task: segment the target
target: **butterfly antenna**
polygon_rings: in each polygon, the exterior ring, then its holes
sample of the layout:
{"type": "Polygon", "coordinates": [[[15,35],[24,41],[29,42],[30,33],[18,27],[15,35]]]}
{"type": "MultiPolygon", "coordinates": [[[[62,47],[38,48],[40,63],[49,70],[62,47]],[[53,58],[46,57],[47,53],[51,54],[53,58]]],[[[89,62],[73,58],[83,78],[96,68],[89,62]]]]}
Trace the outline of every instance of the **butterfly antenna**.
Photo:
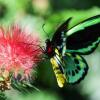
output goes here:
{"type": "Polygon", "coordinates": [[[45,32],[47,37],[49,38],[49,35],[48,34],[44,29],[45,24],[43,24],[42,27],[43,31],[45,32]]]}

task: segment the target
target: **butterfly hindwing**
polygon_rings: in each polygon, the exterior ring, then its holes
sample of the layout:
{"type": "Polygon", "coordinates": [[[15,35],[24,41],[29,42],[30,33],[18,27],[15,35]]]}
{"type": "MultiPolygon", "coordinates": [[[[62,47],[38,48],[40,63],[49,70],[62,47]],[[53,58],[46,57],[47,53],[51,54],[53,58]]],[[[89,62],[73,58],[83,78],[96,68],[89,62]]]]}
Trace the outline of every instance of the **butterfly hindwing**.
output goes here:
{"type": "Polygon", "coordinates": [[[84,58],[79,55],[75,54],[66,53],[64,57],[63,56],[63,60],[65,65],[64,69],[65,75],[68,79],[67,78],[67,82],[70,84],[74,84],[79,82],[84,78],[87,73],[88,69],[88,66],[85,60],[84,59],[84,58]]]}
{"type": "Polygon", "coordinates": [[[90,18],[86,20],[75,26],[68,31],[67,32],[67,42],[66,40],[67,51],[73,53],[71,52],[82,54],[89,54],[93,52],[96,48],[100,42],[100,15],[97,15],[97,16],[90,18]]]}

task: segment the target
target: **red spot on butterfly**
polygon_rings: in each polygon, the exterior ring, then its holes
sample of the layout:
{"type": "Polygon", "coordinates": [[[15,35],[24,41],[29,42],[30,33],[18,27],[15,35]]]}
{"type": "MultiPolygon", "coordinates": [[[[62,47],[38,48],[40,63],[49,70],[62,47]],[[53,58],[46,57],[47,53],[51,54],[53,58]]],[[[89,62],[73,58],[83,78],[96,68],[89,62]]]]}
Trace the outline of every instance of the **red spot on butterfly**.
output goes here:
{"type": "Polygon", "coordinates": [[[47,52],[50,53],[52,53],[52,49],[53,48],[49,47],[47,52]]]}

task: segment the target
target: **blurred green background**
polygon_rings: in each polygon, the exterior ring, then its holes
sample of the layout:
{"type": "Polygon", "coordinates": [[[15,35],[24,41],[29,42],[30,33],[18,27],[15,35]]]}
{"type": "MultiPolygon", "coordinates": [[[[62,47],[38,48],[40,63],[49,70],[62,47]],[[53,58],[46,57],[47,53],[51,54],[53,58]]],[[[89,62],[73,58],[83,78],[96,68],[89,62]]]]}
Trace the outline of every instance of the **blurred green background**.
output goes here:
{"type": "MultiPolygon", "coordinates": [[[[48,39],[47,35],[43,30],[42,25],[45,24],[44,28],[47,33],[48,33],[50,38],[51,38],[54,32],[57,28],[57,26],[70,17],[74,17],[73,18],[70,24],[70,27],[85,19],[95,15],[100,14],[100,0],[0,0],[0,25],[5,27],[10,25],[15,24],[19,25],[21,28],[25,28],[27,32],[34,33],[32,34],[37,33],[41,38],[41,45],[44,45],[45,39],[48,39]]],[[[90,55],[85,56],[86,61],[87,59],[88,64],[90,67],[87,75],[85,79],[80,83],[76,85],[67,85],[63,88],[62,89],[57,86],[57,83],[50,63],[48,59],[48,61],[41,62],[38,66],[36,70],[36,78],[33,83],[35,87],[39,89],[39,91],[38,91],[34,89],[32,91],[28,90],[27,92],[23,92],[13,89],[4,93],[6,94],[0,93],[0,100],[100,100],[100,44],[99,46],[95,52],[90,55]]]]}

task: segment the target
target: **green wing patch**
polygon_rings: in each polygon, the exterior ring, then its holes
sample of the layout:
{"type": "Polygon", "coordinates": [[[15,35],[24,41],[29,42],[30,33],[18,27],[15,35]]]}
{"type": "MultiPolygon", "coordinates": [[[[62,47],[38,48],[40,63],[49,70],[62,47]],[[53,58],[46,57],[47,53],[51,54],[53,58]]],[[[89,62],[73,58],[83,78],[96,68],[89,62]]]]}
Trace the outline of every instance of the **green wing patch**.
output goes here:
{"type": "Polygon", "coordinates": [[[70,84],[74,84],[80,82],[83,78],[84,80],[85,75],[86,75],[88,70],[88,66],[86,62],[82,56],[81,58],[81,56],[76,54],[66,53],[67,54],[63,57],[65,65],[65,66],[64,70],[65,68],[65,73],[66,77],[68,77],[67,83],[68,82],[70,84]]]}

